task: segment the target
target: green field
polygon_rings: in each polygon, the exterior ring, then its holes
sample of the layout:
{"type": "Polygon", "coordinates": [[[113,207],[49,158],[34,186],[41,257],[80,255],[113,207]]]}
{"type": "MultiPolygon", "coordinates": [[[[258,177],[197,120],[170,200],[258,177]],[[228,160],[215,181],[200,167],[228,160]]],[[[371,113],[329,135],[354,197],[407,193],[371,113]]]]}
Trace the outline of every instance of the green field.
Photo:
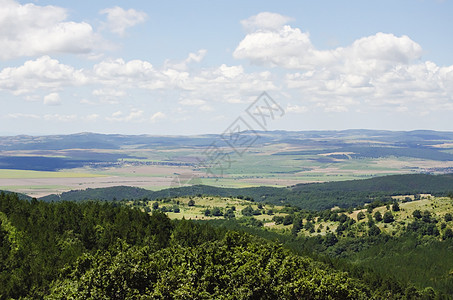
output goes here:
{"type": "Polygon", "coordinates": [[[31,179],[40,178],[72,178],[95,177],[100,177],[105,176],[100,174],[87,173],[71,172],[56,172],[42,171],[24,170],[4,169],[0,169],[0,179],[24,179],[33,178],[31,179]]]}

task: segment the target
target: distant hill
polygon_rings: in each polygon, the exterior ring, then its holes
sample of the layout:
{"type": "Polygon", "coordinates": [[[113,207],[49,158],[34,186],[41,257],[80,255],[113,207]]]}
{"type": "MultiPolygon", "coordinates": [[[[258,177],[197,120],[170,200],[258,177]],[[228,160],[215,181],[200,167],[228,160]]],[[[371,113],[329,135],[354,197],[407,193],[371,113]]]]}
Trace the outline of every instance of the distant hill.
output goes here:
{"type": "MultiPolygon", "coordinates": [[[[214,141],[218,142],[223,140],[220,134],[211,134],[187,136],[164,136],[142,135],[102,134],[85,132],[81,133],[65,135],[32,136],[24,135],[0,137],[0,150],[51,150],[74,149],[119,149],[124,146],[139,145],[146,147],[173,146],[208,146],[214,141]]],[[[440,141],[453,141],[453,132],[446,132],[426,130],[406,131],[395,131],[355,129],[353,130],[333,131],[270,131],[242,132],[241,136],[252,135],[260,135],[255,144],[276,143],[303,144],[336,147],[352,146],[344,141],[351,140],[359,140],[364,141],[357,146],[370,145],[371,141],[378,142],[382,145],[397,147],[423,147],[438,143],[440,141]]]]}
{"type": "Polygon", "coordinates": [[[453,191],[453,174],[441,175],[412,174],[408,175],[393,175],[361,180],[355,180],[336,182],[302,184],[287,188],[263,187],[241,188],[223,188],[201,185],[188,186],[157,191],[151,191],[139,188],[123,186],[72,191],[63,193],[59,195],[51,195],[39,198],[46,201],[57,201],[64,200],[68,201],[101,200],[141,199],[146,198],[153,200],[166,197],[189,196],[200,194],[204,195],[229,196],[244,196],[252,198],[258,202],[264,202],[281,205],[290,204],[301,208],[317,210],[327,209],[337,206],[345,208],[359,206],[377,199],[398,195],[428,193],[439,196],[443,196],[453,191]]]}
{"type": "Polygon", "coordinates": [[[20,200],[30,200],[33,198],[29,196],[24,194],[12,192],[10,191],[0,190],[0,194],[5,194],[5,195],[9,194],[13,194],[17,195],[20,200]]]}

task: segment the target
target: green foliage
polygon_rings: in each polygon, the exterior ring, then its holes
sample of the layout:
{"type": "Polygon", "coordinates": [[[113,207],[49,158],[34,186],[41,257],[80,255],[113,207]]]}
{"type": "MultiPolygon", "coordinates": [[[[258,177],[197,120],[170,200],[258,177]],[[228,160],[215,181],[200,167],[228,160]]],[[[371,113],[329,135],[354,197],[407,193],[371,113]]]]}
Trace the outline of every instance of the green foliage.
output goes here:
{"type": "Polygon", "coordinates": [[[381,230],[376,225],[372,225],[369,230],[368,232],[369,236],[376,236],[380,234],[381,232],[381,230]]]}
{"type": "Polygon", "coordinates": [[[357,215],[357,220],[359,221],[365,218],[365,216],[364,212],[360,211],[357,215]]]}
{"type": "Polygon", "coordinates": [[[419,210],[414,210],[413,213],[413,217],[417,219],[421,219],[422,217],[421,211],[419,210]]]}
{"type": "Polygon", "coordinates": [[[220,208],[219,207],[215,207],[211,210],[211,214],[214,216],[223,216],[223,214],[220,208]]]}
{"type": "Polygon", "coordinates": [[[92,297],[104,299],[137,299],[141,297],[175,299],[217,299],[221,298],[238,299],[323,299],[327,298],[338,299],[349,299],[368,298],[373,294],[363,285],[347,276],[347,274],[333,271],[308,259],[293,255],[276,244],[263,243],[243,234],[228,232],[222,240],[207,242],[195,247],[173,247],[155,251],[147,247],[131,247],[123,248],[119,251],[100,252],[80,257],[72,267],[66,270],[66,275],[52,285],[52,297],[65,298],[79,297],[84,298],[92,297]]]}
{"type": "Polygon", "coordinates": [[[241,212],[243,216],[252,216],[254,211],[252,207],[250,205],[248,206],[243,209],[242,210],[241,212]]]}
{"type": "Polygon", "coordinates": [[[230,208],[229,210],[228,208],[224,214],[224,217],[228,219],[230,219],[235,218],[235,214],[233,209],[230,208]]]}
{"type": "Polygon", "coordinates": [[[401,211],[400,210],[400,208],[398,202],[394,202],[392,206],[392,210],[395,212],[401,211]]]}
{"type": "Polygon", "coordinates": [[[390,223],[394,222],[394,218],[393,214],[389,211],[386,211],[384,214],[383,219],[384,223],[390,223]]]}
{"type": "Polygon", "coordinates": [[[444,239],[453,239],[453,233],[452,229],[448,228],[444,231],[443,238],[444,239]]]}
{"type": "Polygon", "coordinates": [[[383,220],[382,215],[378,210],[374,215],[374,217],[377,223],[378,222],[379,222],[383,220]]]}
{"type": "Polygon", "coordinates": [[[70,202],[61,202],[51,204],[39,201],[29,201],[19,200],[17,196],[0,194],[0,211],[1,227],[0,234],[3,238],[0,242],[0,253],[2,257],[0,265],[0,296],[7,298],[16,298],[27,296],[34,298],[38,298],[47,292],[48,285],[58,276],[60,269],[84,253],[108,250],[119,238],[127,244],[142,245],[152,244],[155,249],[166,247],[169,243],[173,225],[166,215],[154,210],[152,215],[136,210],[112,204],[93,202],[86,202],[78,204],[70,202]]]}

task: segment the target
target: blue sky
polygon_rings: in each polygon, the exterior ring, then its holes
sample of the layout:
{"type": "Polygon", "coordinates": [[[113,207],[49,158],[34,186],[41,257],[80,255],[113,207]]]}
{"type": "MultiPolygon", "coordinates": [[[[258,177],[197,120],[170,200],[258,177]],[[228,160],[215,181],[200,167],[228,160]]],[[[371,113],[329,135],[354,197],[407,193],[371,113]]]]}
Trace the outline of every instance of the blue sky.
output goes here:
{"type": "Polygon", "coordinates": [[[238,116],[244,116],[246,108],[265,90],[285,111],[284,115],[269,122],[268,130],[338,130],[354,128],[405,130],[421,129],[452,130],[453,96],[453,3],[448,0],[402,1],[143,1],[0,1],[0,134],[57,134],[83,132],[138,134],[183,134],[222,133],[238,116]]]}

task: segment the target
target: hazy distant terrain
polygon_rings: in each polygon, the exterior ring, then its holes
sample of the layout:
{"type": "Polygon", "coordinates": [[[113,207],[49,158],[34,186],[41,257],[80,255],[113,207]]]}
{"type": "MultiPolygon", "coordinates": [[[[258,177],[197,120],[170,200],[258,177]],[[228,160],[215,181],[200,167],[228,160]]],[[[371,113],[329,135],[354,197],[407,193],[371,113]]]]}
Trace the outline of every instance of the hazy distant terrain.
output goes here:
{"type": "Polygon", "coordinates": [[[410,173],[449,173],[453,171],[453,132],[423,131],[397,131],[347,130],[343,131],[314,131],[292,132],[282,131],[260,132],[241,132],[234,135],[164,136],[104,134],[86,133],[67,135],[43,136],[9,136],[0,138],[0,189],[16,191],[38,196],[78,189],[127,185],[156,190],[193,183],[223,187],[286,186],[307,182],[317,182],[367,178],[382,175],[410,173]]]}

